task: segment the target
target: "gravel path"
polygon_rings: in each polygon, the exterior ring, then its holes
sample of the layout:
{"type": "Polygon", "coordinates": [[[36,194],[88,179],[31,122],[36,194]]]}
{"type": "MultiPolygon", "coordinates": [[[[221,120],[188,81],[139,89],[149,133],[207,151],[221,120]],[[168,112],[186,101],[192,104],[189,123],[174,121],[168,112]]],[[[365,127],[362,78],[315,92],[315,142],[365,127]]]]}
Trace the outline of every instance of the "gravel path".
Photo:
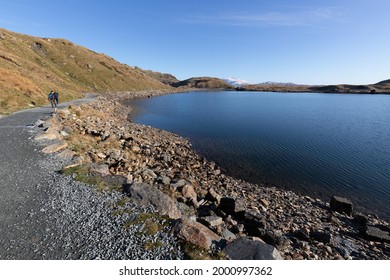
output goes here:
{"type": "MultiPolygon", "coordinates": [[[[40,130],[33,124],[39,119],[44,119],[52,115],[52,108],[47,106],[34,109],[22,111],[0,119],[0,259],[161,259],[183,259],[183,254],[176,240],[170,233],[169,225],[153,235],[140,234],[145,224],[129,222],[137,217],[138,213],[153,212],[154,209],[131,205],[130,202],[120,203],[120,210],[117,201],[123,201],[123,196],[119,193],[104,194],[73,180],[70,176],[65,176],[58,173],[63,163],[58,157],[45,155],[40,152],[43,144],[31,140],[40,130]],[[117,215],[112,215],[115,210],[117,215]]],[[[94,97],[90,95],[84,99],[67,103],[61,104],[60,108],[66,107],[71,104],[90,101],[94,97]]]]}

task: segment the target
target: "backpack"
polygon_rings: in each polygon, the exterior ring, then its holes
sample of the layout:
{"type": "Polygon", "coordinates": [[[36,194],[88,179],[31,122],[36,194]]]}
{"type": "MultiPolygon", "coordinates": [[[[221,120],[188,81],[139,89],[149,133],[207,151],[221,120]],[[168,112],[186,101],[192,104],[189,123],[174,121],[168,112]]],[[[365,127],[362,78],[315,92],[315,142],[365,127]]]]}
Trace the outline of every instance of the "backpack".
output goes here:
{"type": "Polygon", "coordinates": [[[48,98],[48,99],[52,100],[50,99],[53,99],[53,93],[49,93],[48,98]]]}

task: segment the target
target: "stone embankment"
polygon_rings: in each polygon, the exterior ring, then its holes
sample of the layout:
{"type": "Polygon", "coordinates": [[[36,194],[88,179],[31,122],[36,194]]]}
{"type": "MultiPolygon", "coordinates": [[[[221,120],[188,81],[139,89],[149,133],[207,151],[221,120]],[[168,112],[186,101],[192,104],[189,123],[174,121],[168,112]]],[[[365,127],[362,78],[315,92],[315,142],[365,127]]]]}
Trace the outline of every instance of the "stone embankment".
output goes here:
{"type": "Polygon", "coordinates": [[[56,153],[60,156],[71,158],[72,162],[65,170],[84,170],[84,175],[97,177],[104,181],[103,188],[108,189],[113,182],[118,185],[118,189],[139,205],[152,205],[159,215],[166,217],[172,222],[175,235],[192,248],[199,248],[211,253],[221,251],[224,258],[235,259],[390,259],[390,233],[389,223],[375,216],[354,212],[353,206],[347,199],[334,197],[330,203],[275,188],[268,188],[226,176],[217,165],[194,152],[188,140],[169,132],[133,123],[127,117],[131,108],[123,106],[120,100],[128,98],[151,96],[164,94],[164,92],[146,92],[141,93],[113,94],[99,98],[94,102],[61,110],[50,120],[42,125],[48,129],[36,139],[58,139],[57,143],[43,149],[47,153],[56,153]]]}

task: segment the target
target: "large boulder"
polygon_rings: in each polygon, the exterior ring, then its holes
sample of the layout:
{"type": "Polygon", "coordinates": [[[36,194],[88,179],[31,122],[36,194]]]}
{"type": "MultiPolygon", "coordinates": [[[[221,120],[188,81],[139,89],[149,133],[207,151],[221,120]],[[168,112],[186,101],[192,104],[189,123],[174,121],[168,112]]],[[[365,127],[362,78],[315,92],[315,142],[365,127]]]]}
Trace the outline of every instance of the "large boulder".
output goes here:
{"type": "Polygon", "coordinates": [[[253,240],[248,237],[242,237],[235,240],[231,243],[223,250],[227,257],[232,260],[283,260],[278,250],[274,247],[258,240],[253,240]]]}
{"type": "Polygon", "coordinates": [[[250,235],[262,237],[265,232],[264,228],[265,230],[267,225],[264,217],[258,210],[252,209],[248,209],[242,212],[242,221],[245,227],[245,229],[250,235]]]}
{"type": "Polygon", "coordinates": [[[50,145],[46,147],[42,150],[43,153],[48,154],[55,153],[63,150],[67,148],[69,143],[62,141],[61,142],[50,145]]]}
{"type": "Polygon", "coordinates": [[[390,243],[390,228],[383,226],[377,226],[367,225],[361,232],[361,233],[363,236],[365,238],[369,240],[384,242],[390,243]]]}
{"type": "Polygon", "coordinates": [[[313,239],[319,242],[326,244],[330,243],[332,239],[332,234],[331,234],[328,232],[323,231],[319,230],[313,230],[310,235],[313,239]]]}
{"type": "Polygon", "coordinates": [[[222,226],[224,223],[221,217],[215,216],[205,216],[200,218],[200,222],[201,222],[207,226],[211,227],[215,227],[222,226]]]}
{"type": "Polygon", "coordinates": [[[220,194],[217,193],[214,189],[215,188],[210,188],[208,191],[208,192],[205,198],[210,201],[215,202],[217,202],[219,205],[221,198],[222,198],[220,194]]]}
{"type": "Polygon", "coordinates": [[[343,213],[348,215],[352,215],[353,211],[353,206],[352,202],[348,199],[343,197],[335,196],[334,196],[331,198],[330,205],[331,210],[336,212],[343,213]]]}
{"type": "Polygon", "coordinates": [[[150,204],[154,206],[158,212],[162,215],[166,215],[172,219],[180,219],[181,215],[176,202],[171,198],[156,188],[150,185],[143,183],[135,183],[131,184],[123,184],[123,191],[128,194],[137,202],[143,205],[148,205],[150,204]]]}
{"type": "Polygon", "coordinates": [[[69,109],[57,109],[57,116],[61,119],[66,119],[70,116],[71,112],[70,113],[69,109]]]}
{"type": "Polygon", "coordinates": [[[200,223],[193,221],[189,219],[185,219],[178,222],[175,227],[176,232],[178,237],[187,242],[197,246],[205,249],[209,249],[213,244],[217,244],[222,239],[218,235],[205,226],[200,223]]]}
{"type": "Polygon", "coordinates": [[[69,149],[64,149],[66,150],[61,151],[57,156],[64,159],[71,159],[69,160],[73,159],[73,158],[76,154],[77,153],[69,149]]]}
{"type": "Polygon", "coordinates": [[[45,132],[38,135],[33,138],[37,141],[46,140],[54,140],[59,139],[61,138],[59,133],[57,129],[52,128],[48,128],[45,132]]]}
{"type": "Polygon", "coordinates": [[[220,199],[219,207],[219,211],[220,210],[227,214],[232,215],[240,215],[246,209],[245,204],[246,204],[245,200],[237,198],[229,197],[224,197],[220,199]]]}
{"type": "Polygon", "coordinates": [[[100,176],[102,177],[111,175],[110,171],[109,170],[109,166],[106,164],[98,164],[92,163],[91,165],[90,163],[89,169],[90,173],[92,173],[94,175],[100,176]]]}
{"type": "Polygon", "coordinates": [[[192,201],[194,205],[197,205],[198,201],[197,200],[197,195],[195,191],[193,186],[189,184],[187,184],[183,187],[182,191],[182,195],[186,198],[191,200],[189,201],[192,201]]]}

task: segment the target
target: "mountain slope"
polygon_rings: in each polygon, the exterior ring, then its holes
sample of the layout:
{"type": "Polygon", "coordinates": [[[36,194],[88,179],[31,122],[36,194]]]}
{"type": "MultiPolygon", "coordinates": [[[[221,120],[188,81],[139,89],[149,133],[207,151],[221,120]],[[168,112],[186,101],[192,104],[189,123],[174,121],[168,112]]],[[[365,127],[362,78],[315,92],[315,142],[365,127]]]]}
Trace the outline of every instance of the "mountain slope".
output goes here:
{"type": "Polygon", "coordinates": [[[145,70],[138,67],[135,67],[135,69],[140,71],[149,76],[167,85],[172,85],[179,82],[179,81],[176,77],[171,74],[165,73],[156,72],[151,70],[145,70]]]}
{"type": "Polygon", "coordinates": [[[171,88],[152,77],[146,75],[143,71],[118,62],[107,55],[95,52],[64,39],[52,39],[35,37],[12,32],[4,29],[0,29],[0,114],[12,112],[27,107],[46,103],[47,94],[52,89],[60,92],[62,101],[80,97],[82,93],[89,92],[122,91],[171,88]]]}
{"type": "Polygon", "coordinates": [[[172,86],[177,87],[189,88],[208,89],[234,89],[236,88],[219,78],[205,77],[194,77],[172,84],[172,86]]]}
{"type": "Polygon", "coordinates": [[[233,77],[229,77],[224,79],[223,80],[223,81],[236,87],[239,87],[251,84],[247,81],[233,77]]]}

